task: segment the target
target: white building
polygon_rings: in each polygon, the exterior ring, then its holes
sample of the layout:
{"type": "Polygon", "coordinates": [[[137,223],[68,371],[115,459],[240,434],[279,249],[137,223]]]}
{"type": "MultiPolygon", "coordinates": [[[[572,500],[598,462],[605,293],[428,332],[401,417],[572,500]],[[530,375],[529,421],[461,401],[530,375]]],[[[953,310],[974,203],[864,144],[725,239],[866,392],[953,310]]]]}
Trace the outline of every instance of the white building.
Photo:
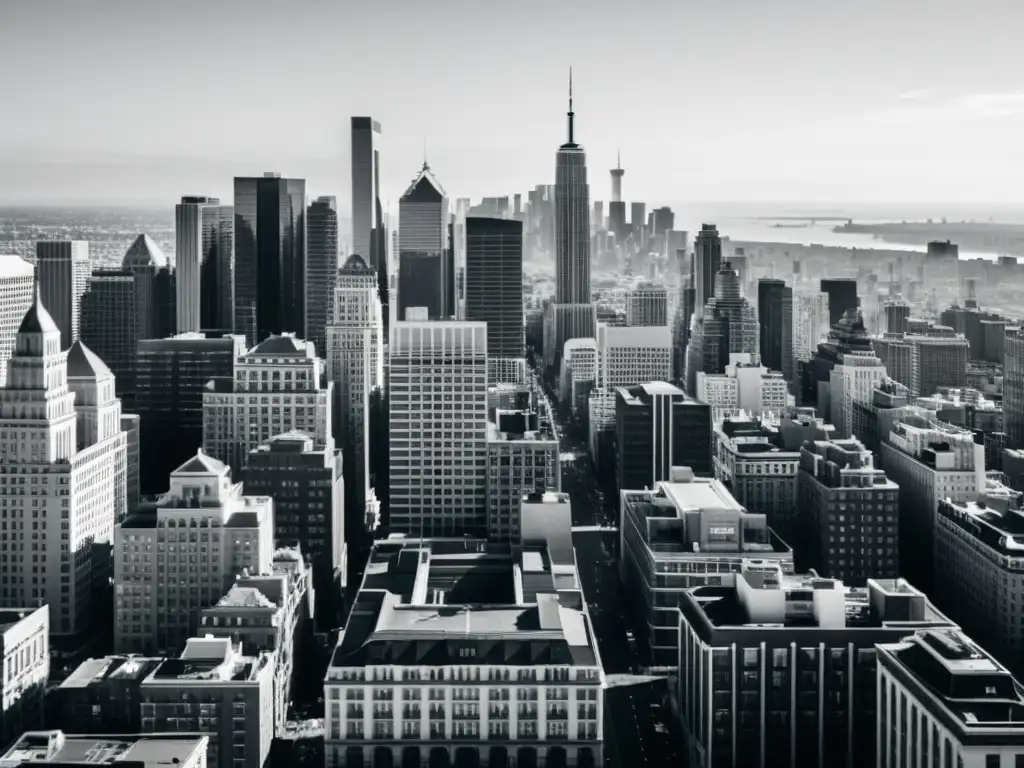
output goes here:
{"type": "Polygon", "coordinates": [[[598,327],[597,340],[599,365],[598,387],[613,391],[618,387],[633,386],[650,381],[669,381],[672,377],[672,333],[668,326],[645,326],[635,327],[611,326],[601,323],[598,327]]]}
{"type": "Polygon", "coordinates": [[[561,364],[561,374],[559,380],[559,396],[562,401],[571,403],[573,416],[577,418],[585,411],[589,389],[596,385],[598,370],[598,352],[596,338],[581,338],[565,341],[561,364]]]}
{"type": "Polygon", "coordinates": [[[44,701],[50,670],[49,639],[49,607],[45,605],[36,608],[0,610],[0,685],[3,689],[0,704],[0,744],[8,744],[25,730],[42,727],[45,719],[44,701]]]}
{"type": "Polygon", "coordinates": [[[39,241],[36,245],[36,273],[41,299],[61,333],[61,349],[66,350],[78,338],[82,297],[86,291],[91,273],[89,246],[88,241],[39,241]]]}
{"type": "Polygon", "coordinates": [[[178,651],[198,629],[201,610],[216,604],[243,571],[254,574],[271,573],[274,547],[273,501],[268,497],[243,496],[242,483],[232,483],[229,467],[201,451],[170,475],[170,489],[154,503],[143,506],[116,529],[114,539],[114,641],[117,652],[154,654],[178,651]]]}
{"type": "Polygon", "coordinates": [[[220,205],[219,198],[203,197],[183,197],[175,208],[175,290],[176,330],[180,333],[231,329],[233,322],[233,290],[234,210],[232,206],[220,205]]]}
{"type": "Polygon", "coordinates": [[[45,731],[27,731],[0,756],[0,765],[9,768],[25,764],[70,766],[83,764],[83,756],[103,755],[103,764],[124,764],[149,768],[165,765],[173,765],[177,768],[207,768],[208,737],[191,734],[163,733],[158,736],[126,735],[112,739],[107,736],[70,736],[59,730],[45,731]]]}
{"type": "Polygon", "coordinates": [[[604,675],[588,611],[579,584],[567,520],[560,518],[561,526],[523,534],[528,543],[515,555],[480,540],[419,540],[396,536],[375,544],[350,620],[338,639],[325,684],[325,766],[381,765],[602,765],[604,675]]]}
{"type": "Polygon", "coordinates": [[[795,362],[809,361],[815,354],[818,344],[826,338],[830,330],[829,297],[825,292],[818,291],[814,292],[795,292],[793,298],[793,349],[795,362]]]}
{"type": "Polygon", "coordinates": [[[0,584],[0,608],[50,607],[50,634],[73,645],[86,640],[97,614],[93,604],[96,581],[107,577],[108,564],[97,545],[112,540],[115,521],[126,513],[126,435],[120,428],[120,403],[113,395],[113,377],[100,360],[79,343],[63,353],[59,328],[44,307],[38,291],[18,330],[13,357],[9,361],[6,386],[0,392],[0,561],[5,569],[0,584]],[[81,410],[76,405],[76,396],[87,400],[81,410]]]}
{"type": "Polygon", "coordinates": [[[389,350],[389,386],[390,520],[393,531],[437,536],[486,535],[487,449],[487,342],[485,322],[413,321],[392,323],[389,350]]]}
{"type": "Polygon", "coordinates": [[[744,353],[731,353],[725,372],[721,374],[710,374],[700,371],[696,375],[696,399],[712,406],[712,423],[717,423],[728,417],[736,417],[746,413],[756,417],[779,416],[788,408],[795,405],[795,400],[789,393],[787,384],[781,372],[771,371],[754,360],[752,355],[744,353]]]}
{"type": "Polygon", "coordinates": [[[650,326],[668,326],[668,295],[665,286],[659,284],[647,282],[641,282],[625,294],[626,325],[635,327],[650,326]]]}
{"type": "Polygon", "coordinates": [[[830,372],[830,396],[831,420],[836,429],[836,438],[846,438],[853,435],[854,403],[871,404],[875,387],[886,378],[886,369],[883,363],[873,352],[849,351],[840,353],[840,361],[830,372]]]}
{"type": "Polygon", "coordinates": [[[32,303],[34,287],[34,266],[17,255],[0,255],[0,387],[6,382],[6,373],[7,363],[13,351],[17,329],[32,303]]]}
{"type": "Polygon", "coordinates": [[[312,436],[316,449],[333,448],[332,417],[333,381],[324,382],[324,361],[316,356],[313,343],[298,339],[292,334],[272,335],[254,347],[237,361],[234,381],[222,387],[217,381],[203,393],[203,449],[208,455],[226,463],[236,472],[241,470],[250,451],[277,435],[295,430],[312,436]]]}
{"type": "Polygon", "coordinates": [[[877,645],[877,758],[874,764],[882,768],[900,768],[917,764],[923,766],[956,766],[964,768],[1016,768],[1024,762],[1024,689],[1008,670],[962,632],[950,629],[921,631],[902,641],[877,645]]]}

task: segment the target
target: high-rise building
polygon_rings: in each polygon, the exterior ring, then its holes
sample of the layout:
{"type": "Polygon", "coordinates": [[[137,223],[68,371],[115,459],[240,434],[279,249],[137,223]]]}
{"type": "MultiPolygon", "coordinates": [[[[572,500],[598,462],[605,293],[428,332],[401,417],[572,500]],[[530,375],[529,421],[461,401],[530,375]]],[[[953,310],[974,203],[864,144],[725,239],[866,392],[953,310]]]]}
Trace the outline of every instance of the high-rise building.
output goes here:
{"type": "Polygon", "coordinates": [[[61,333],[61,348],[67,350],[78,337],[79,329],[81,299],[86,290],[91,270],[88,241],[41,241],[36,243],[36,279],[39,285],[41,299],[61,333]]]}
{"type": "Polygon", "coordinates": [[[921,764],[1013,768],[1024,762],[1024,739],[1020,719],[1024,704],[1021,683],[986,651],[961,632],[950,629],[945,631],[920,631],[908,637],[878,645],[874,652],[878,666],[877,691],[871,695],[883,704],[878,714],[876,755],[863,763],[885,768],[899,768],[907,764],[906,755],[920,755],[921,764]],[[903,711],[911,713],[908,727],[903,711]]]}
{"type": "Polygon", "coordinates": [[[153,495],[165,491],[167,478],[173,470],[185,463],[203,443],[203,394],[210,382],[234,382],[237,361],[245,352],[245,339],[240,336],[217,337],[198,334],[178,334],[166,339],[139,340],[135,387],[136,399],[135,408],[140,418],[140,454],[146,458],[140,469],[140,488],[143,495],[153,495]]]}
{"type": "Polygon", "coordinates": [[[671,208],[665,206],[652,210],[652,236],[665,235],[666,233],[674,230],[675,219],[675,215],[671,208]]]}
{"type": "Polygon", "coordinates": [[[631,225],[634,231],[638,232],[644,229],[646,222],[646,203],[642,202],[632,202],[630,207],[631,209],[631,225]]]}
{"type": "Polygon", "coordinates": [[[198,630],[200,611],[217,603],[243,569],[253,574],[270,573],[274,548],[274,504],[269,497],[243,495],[241,482],[232,482],[230,467],[199,450],[192,458],[170,474],[168,492],[135,511],[114,531],[115,649],[119,652],[150,654],[177,653],[198,630]],[[156,553],[173,551],[167,548],[174,547],[175,558],[158,557],[156,553]],[[181,563],[197,564],[182,576],[181,563]]]}
{"type": "Polygon", "coordinates": [[[485,323],[408,321],[392,325],[388,384],[390,476],[390,520],[393,531],[428,536],[486,535],[487,447],[487,329],[485,323]]]}
{"type": "Polygon", "coordinates": [[[839,362],[830,370],[829,395],[831,422],[836,426],[836,437],[847,438],[853,436],[854,410],[854,403],[870,403],[876,386],[886,378],[886,369],[882,362],[873,352],[853,350],[839,352],[839,362]]]}
{"type": "Polygon", "coordinates": [[[832,326],[839,322],[848,310],[857,310],[859,303],[856,280],[845,278],[837,278],[835,279],[821,279],[820,284],[820,290],[829,296],[829,325],[832,326]]]}
{"type": "Polygon", "coordinates": [[[0,610],[0,672],[8,693],[0,705],[0,744],[9,744],[24,731],[43,727],[45,720],[44,702],[50,672],[49,633],[49,607],[45,604],[37,607],[15,610],[0,610]]]}
{"type": "Polygon", "coordinates": [[[580,419],[586,412],[589,393],[596,385],[598,378],[598,351],[596,339],[574,339],[566,342],[559,381],[560,391],[559,396],[562,402],[569,403],[574,419],[580,419]]]}
{"type": "Polygon", "coordinates": [[[428,164],[424,165],[400,198],[399,209],[398,320],[405,320],[408,307],[425,307],[431,320],[447,319],[454,315],[454,306],[452,265],[449,258],[448,213],[448,197],[432,172],[428,164]]]}
{"type": "Polygon", "coordinates": [[[251,451],[274,436],[295,430],[309,434],[314,440],[316,448],[334,449],[332,418],[333,382],[324,380],[324,361],[316,356],[312,343],[288,334],[271,336],[251,349],[237,360],[234,381],[217,380],[203,391],[203,449],[210,456],[229,465],[234,472],[241,472],[251,451]]]}
{"type": "Polygon", "coordinates": [[[649,282],[641,282],[626,293],[626,326],[668,326],[668,296],[666,288],[662,285],[649,282]]]}
{"type": "Polygon", "coordinates": [[[13,354],[8,365],[6,386],[0,390],[0,441],[7,447],[0,460],[0,560],[9,571],[0,586],[0,608],[50,607],[51,636],[79,649],[90,642],[99,610],[97,585],[109,577],[109,559],[98,545],[112,541],[114,526],[126,513],[126,437],[120,428],[120,402],[115,398],[113,377],[101,360],[78,341],[67,351],[61,350],[61,331],[42,304],[38,283],[33,301],[18,330],[13,354]],[[35,522],[30,529],[24,522],[31,517],[35,522]]]}
{"type": "MultiPolygon", "coordinates": [[[[819,578],[815,573],[788,575],[752,562],[729,585],[692,588],[683,593],[678,610],[680,642],[678,666],[688,672],[679,676],[684,758],[692,767],[709,768],[713,765],[805,766],[857,768],[876,764],[877,704],[887,707],[876,687],[875,643],[898,642],[918,629],[954,627],[929,601],[926,595],[901,579],[870,579],[867,590],[851,588],[836,580],[819,578]]],[[[917,732],[904,720],[905,732],[917,732]]]]}
{"type": "Polygon", "coordinates": [[[914,397],[923,397],[933,395],[942,387],[965,388],[970,347],[970,343],[962,336],[956,335],[951,329],[941,326],[933,326],[927,335],[907,334],[904,339],[913,344],[914,351],[911,381],[907,383],[914,397]]]}
{"type": "Polygon", "coordinates": [[[758,283],[758,320],[760,329],[760,354],[762,364],[771,370],[780,371],[787,382],[794,381],[793,316],[793,291],[783,280],[761,279],[758,283]]]}
{"type": "Polygon", "coordinates": [[[759,417],[771,415],[777,417],[794,404],[786,382],[779,372],[771,371],[754,361],[751,355],[732,353],[724,372],[720,374],[710,374],[703,372],[697,373],[694,397],[711,407],[713,423],[717,423],[726,417],[737,417],[745,414],[759,417]]]}
{"type": "Polygon", "coordinates": [[[271,335],[289,332],[305,337],[306,299],[306,200],[305,179],[283,179],[279,174],[265,173],[263,177],[236,177],[234,181],[234,251],[235,259],[234,282],[235,305],[234,332],[245,336],[249,347],[254,346],[271,335]]]}
{"type": "Polygon", "coordinates": [[[7,362],[13,352],[17,330],[26,313],[31,305],[34,292],[35,274],[33,265],[16,255],[0,255],[0,386],[5,385],[7,362]]]}
{"type": "Polygon", "coordinates": [[[737,580],[745,561],[755,560],[765,567],[777,565],[790,574],[793,569],[793,550],[778,538],[768,526],[764,515],[751,513],[739,504],[720,481],[695,477],[687,467],[674,467],[669,481],[659,483],[651,490],[620,489],[620,574],[627,599],[636,601],[647,622],[647,639],[653,670],[667,672],[676,671],[680,659],[679,600],[688,588],[712,584],[730,588],[737,580]]]}
{"type": "Polygon", "coordinates": [[[120,427],[126,436],[126,511],[130,512],[138,506],[141,494],[140,477],[140,417],[136,414],[122,414],[120,420],[120,427]]]}
{"type": "Polygon", "coordinates": [[[352,254],[336,275],[333,317],[326,330],[326,371],[334,389],[334,434],[344,456],[346,511],[353,514],[364,507],[371,483],[371,458],[375,444],[381,442],[385,436],[375,434],[371,429],[374,414],[381,412],[384,383],[384,347],[382,309],[378,291],[376,272],[357,254],[352,254]]]}
{"type": "Polygon", "coordinates": [[[545,494],[552,502],[523,504],[541,512],[524,520],[524,546],[493,545],[481,539],[434,541],[402,537],[375,542],[364,580],[355,598],[354,617],[341,632],[325,678],[324,746],[327,764],[480,765],[549,765],[595,766],[603,764],[604,676],[590,616],[580,586],[572,550],[568,504],[559,504],[557,494],[545,494]],[[393,691],[393,704],[381,706],[373,691],[383,686],[393,691]]]}
{"type": "Polygon", "coordinates": [[[326,326],[331,322],[333,314],[334,285],[338,268],[339,250],[338,217],[336,199],[331,196],[321,196],[308,206],[306,217],[307,245],[306,284],[306,337],[313,342],[318,355],[326,356],[326,326]]]}
{"type": "Polygon", "coordinates": [[[248,495],[271,497],[273,504],[273,526],[275,547],[298,547],[304,557],[311,558],[318,622],[326,629],[337,627],[339,621],[340,603],[346,582],[347,562],[344,501],[343,456],[341,451],[315,446],[311,436],[301,432],[290,432],[275,436],[251,451],[240,479],[248,495]]]}
{"type": "Polygon", "coordinates": [[[521,222],[507,219],[468,217],[466,225],[465,319],[472,322],[478,321],[487,322],[488,383],[524,383],[525,369],[524,311],[523,304],[523,239],[521,222]]]}
{"type": "Polygon", "coordinates": [[[911,313],[910,304],[898,298],[887,301],[883,304],[884,320],[884,331],[887,333],[906,333],[908,329],[908,325],[911,313]]]}
{"type": "Polygon", "coordinates": [[[386,229],[380,199],[380,148],[381,124],[369,117],[351,117],[351,167],[353,254],[358,255],[376,272],[378,279],[378,290],[381,302],[384,333],[389,333],[389,277],[386,229]]]}
{"type": "Polygon", "coordinates": [[[179,333],[209,331],[230,332],[234,323],[234,211],[231,206],[221,205],[219,198],[203,196],[184,196],[176,207],[175,218],[175,254],[177,322],[175,330],[179,333]]]}
{"type": "Polygon", "coordinates": [[[800,470],[798,478],[797,522],[801,540],[796,544],[798,551],[807,558],[807,566],[823,576],[838,579],[853,586],[863,586],[871,578],[896,578],[899,571],[899,487],[887,477],[884,471],[874,466],[872,454],[856,438],[845,440],[809,441],[800,449],[800,470]]]}
{"type": "Polygon", "coordinates": [[[695,291],[695,312],[700,313],[711,298],[716,295],[716,282],[717,276],[722,267],[722,246],[721,239],[715,224],[703,224],[700,232],[697,236],[694,244],[694,248],[692,284],[695,291]]]}
{"type": "Polygon", "coordinates": [[[913,343],[908,341],[904,333],[886,333],[881,337],[871,337],[871,348],[885,367],[887,377],[909,389],[913,379],[913,368],[915,347],[913,343]]]}
{"type": "Polygon", "coordinates": [[[1024,448],[1024,329],[1016,328],[1007,328],[1005,334],[1005,360],[1003,370],[1003,401],[1004,425],[1010,448],[1024,448]]]}
{"type": "Polygon", "coordinates": [[[793,334],[794,376],[797,372],[797,363],[809,361],[813,357],[819,343],[827,337],[830,328],[829,295],[822,292],[807,293],[798,291],[793,297],[793,334]]]}
{"type": "Polygon", "coordinates": [[[611,202],[622,202],[622,179],[626,171],[621,166],[621,154],[617,152],[617,163],[616,168],[610,170],[611,180],[611,202]]]}
{"type": "Polygon", "coordinates": [[[617,488],[622,489],[653,488],[657,483],[670,480],[672,467],[686,466],[699,476],[712,477],[711,433],[712,429],[710,407],[687,397],[679,388],[664,382],[649,382],[637,386],[616,388],[617,488]]]}

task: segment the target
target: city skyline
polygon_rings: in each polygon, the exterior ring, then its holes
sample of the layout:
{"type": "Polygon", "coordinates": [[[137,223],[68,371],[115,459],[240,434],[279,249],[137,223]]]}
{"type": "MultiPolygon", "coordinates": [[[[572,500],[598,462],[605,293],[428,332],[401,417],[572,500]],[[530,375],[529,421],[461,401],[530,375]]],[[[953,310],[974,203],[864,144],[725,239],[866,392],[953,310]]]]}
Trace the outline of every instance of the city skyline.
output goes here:
{"type": "MultiPolygon", "coordinates": [[[[682,31],[686,45],[648,45],[640,36],[621,33],[613,5],[541,7],[530,1],[508,10],[488,7],[485,19],[457,1],[437,11],[395,1],[383,16],[387,36],[365,34],[375,20],[365,9],[249,2],[245,15],[235,14],[233,1],[203,8],[204,24],[193,26],[190,2],[149,7],[145,14],[129,13],[121,0],[105,0],[53,14],[50,0],[0,10],[0,63],[28,62],[0,120],[1,204],[131,203],[153,205],[190,193],[229,197],[230,178],[273,170],[309,180],[311,194],[336,194],[343,218],[348,216],[348,115],[371,114],[383,124],[382,200],[394,211],[409,169],[421,162],[424,146],[455,197],[494,194],[494,187],[526,189],[550,179],[550,164],[541,148],[561,136],[564,72],[575,66],[577,111],[586,116],[588,153],[594,169],[612,168],[621,147],[627,200],[640,189],[647,200],[855,201],[874,198],[882,188],[892,200],[1020,201],[1013,167],[1024,155],[1014,139],[1024,120],[1024,92],[1013,74],[1019,62],[1006,18],[1020,12],[1004,1],[992,0],[966,18],[947,3],[906,2],[897,10],[876,1],[825,11],[802,0],[767,6],[745,2],[689,9],[651,1],[632,11],[682,31]],[[508,99],[468,63],[475,56],[500,61],[526,86],[530,99],[508,99]],[[205,55],[176,55],[182,40],[191,40],[190,54],[209,50],[247,62],[226,96],[205,55]],[[430,67],[418,72],[416,40],[455,33],[464,41],[457,56],[437,56],[430,67]],[[272,42],[282,51],[301,52],[292,64],[271,66],[242,55],[247,47],[272,42]],[[56,55],[39,57],[26,30],[44,24],[56,55]],[[578,42],[553,46],[550,32],[570,22],[582,28],[578,42]],[[368,57],[380,64],[380,77],[367,78],[349,62],[368,57]],[[613,37],[619,35],[612,57],[591,41],[613,37]],[[51,110],[36,109],[40,93],[60,98],[51,110]],[[152,116],[144,132],[137,129],[140,105],[152,116]],[[717,54],[723,38],[730,41],[730,56],[717,54]],[[800,58],[780,54],[795,45],[804,52],[800,58]],[[94,102],[98,83],[105,90],[101,108],[94,102]],[[933,45],[934,39],[956,39],[954,47],[933,45]],[[833,45],[834,30],[843,30],[843,45],[833,45]],[[486,42],[474,32],[487,22],[486,42]],[[443,100],[446,109],[431,109],[432,99],[443,100]]],[[[601,173],[592,199],[610,199],[609,180],[601,173]]]]}

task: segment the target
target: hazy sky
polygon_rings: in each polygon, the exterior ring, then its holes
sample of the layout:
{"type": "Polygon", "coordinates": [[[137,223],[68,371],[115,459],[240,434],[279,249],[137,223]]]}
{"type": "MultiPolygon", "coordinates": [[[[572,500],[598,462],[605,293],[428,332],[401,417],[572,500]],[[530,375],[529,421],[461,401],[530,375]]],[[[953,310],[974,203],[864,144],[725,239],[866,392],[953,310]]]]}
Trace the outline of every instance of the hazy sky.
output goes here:
{"type": "Polygon", "coordinates": [[[578,139],[587,147],[593,199],[608,199],[608,170],[622,147],[625,198],[655,202],[741,200],[1024,201],[1024,4],[1017,0],[200,0],[0,0],[0,205],[38,202],[172,204],[180,194],[231,194],[231,176],[272,170],[309,179],[310,194],[335,194],[348,209],[348,116],[369,113],[383,123],[382,182],[392,207],[423,159],[423,146],[438,178],[452,197],[511,193],[553,181],[555,149],[564,139],[568,66],[574,69],[578,139]]]}

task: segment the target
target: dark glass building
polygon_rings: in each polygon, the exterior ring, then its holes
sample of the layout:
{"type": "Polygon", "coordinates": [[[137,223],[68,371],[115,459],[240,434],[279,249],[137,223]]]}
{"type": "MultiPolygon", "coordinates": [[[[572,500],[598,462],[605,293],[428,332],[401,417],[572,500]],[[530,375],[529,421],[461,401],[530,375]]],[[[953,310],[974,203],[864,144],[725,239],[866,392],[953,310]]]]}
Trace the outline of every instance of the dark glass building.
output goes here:
{"type": "Polygon", "coordinates": [[[278,174],[268,173],[261,178],[236,177],[234,182],[235,302],[234,332],[245,337],[249,348],[271,335],[291,332],[305,339],[306,277],[306,208],[305,181],[301,179],[283,179],[278,174]]]}
{"type": "Polygon", "coordinates": [[[466,221],[466,262],[465,303],[466,321],[487,321],[487,358],[525,358],[523,286],[523,244],[522,223],[512,219],[469,217],[466,221]]]}
{"type": "Polygon", "coordinates": [[[322,357],[326,355],[326,326],[332,322],[335,277],[338,267],[339,243],[337,206],[335,197],[325,196],[319,198],[308,207],[306,224],[307,230],[307,246],[306,339],[314,342],[317,354],[322,357]]]}
{"type": "Polygon", "coordinates": [[[829,323],[832,327],[839,322],[848,310],[856,310],[859,305],[856,280],[847,278],[841,279],[821,279],[820,284],[820,290],[829,296],[829,323]]]}
{"type": "Polygon", "coordinates": [[[793,330],[793,298],[792,289],[781,280],[773,279],[760,279],[758,283],[758,317],[760,329],[760,347],[761,363],[770,370],[782,372],[787,382],[792,382],[794,377],[793,330]]]}
{"type": "Polygon", "coordinates": [[[700,317],[708,300],[715,295],[715,284],[716,276],[722,265],[722,245],[720,236],[715,224],[703,224],[700,232],[697,236],[694,245],[693,270],[691,284],[695,292],[695,311],[700,317]]]}

